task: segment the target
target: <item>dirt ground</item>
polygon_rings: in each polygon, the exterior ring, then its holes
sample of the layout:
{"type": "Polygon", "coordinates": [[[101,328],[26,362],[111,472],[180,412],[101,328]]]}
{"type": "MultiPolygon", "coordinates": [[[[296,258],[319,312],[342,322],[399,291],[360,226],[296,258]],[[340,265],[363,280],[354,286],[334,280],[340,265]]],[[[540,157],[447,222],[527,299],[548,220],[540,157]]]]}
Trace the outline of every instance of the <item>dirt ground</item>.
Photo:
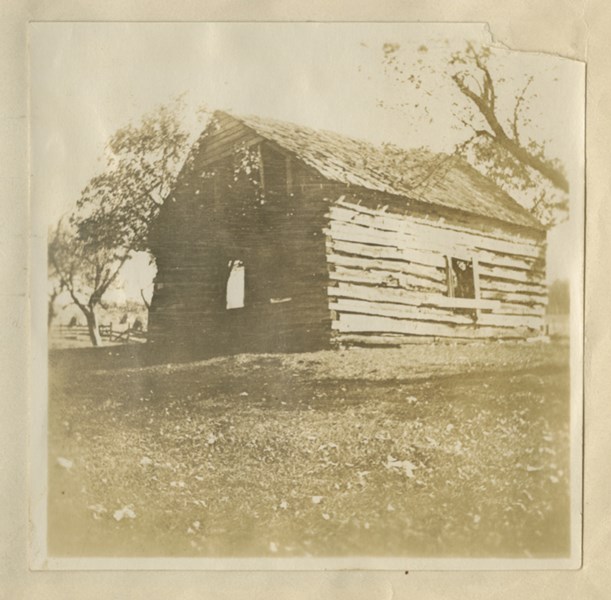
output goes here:
{"type": "Polygon", "coordinates": [[[369,556],[565,557],[569,550],[569,394],[568,344],[495,343],[466,345],[421,345],[399,349],[356,349],[298,354],[241,355],[191,362],[145,366],[136,349],[54,350],[50,356],[49,440],[49,553],[56,556],[369,556]]]}

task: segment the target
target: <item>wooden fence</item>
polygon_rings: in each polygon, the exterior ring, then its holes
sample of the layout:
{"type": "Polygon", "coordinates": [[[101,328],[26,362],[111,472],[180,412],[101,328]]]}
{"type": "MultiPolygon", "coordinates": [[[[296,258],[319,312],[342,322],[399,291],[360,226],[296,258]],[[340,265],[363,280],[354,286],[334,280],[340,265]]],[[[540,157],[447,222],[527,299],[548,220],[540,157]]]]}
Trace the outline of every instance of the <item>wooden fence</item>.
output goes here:
{"type": "Polygon", "coordinates": [[[146,341],[146,332],[142,329],[138,328],[128,327],[121,329],[113,328],[113,324],[111,323],[108,325],[100,325],[99,328],[100,336],[107,339],[111,342],[123,342],[127,343],[131,341],[146,341]]]}
{"type": "MultiPolygon", "coordinates": [[[[79,325],[68,325],[61,324],[50,327],[49,335],[49,343],[51,347],[73,347],[88,346],[91,344],[87,326],[79,325]]],[[[105,344],[116,344],[139,343],[145,342],[147,338],[147,332],[143,329],[124,326],[119,326],[111,324],[99,325],[99,330],[100,336],[105,344]]]]}

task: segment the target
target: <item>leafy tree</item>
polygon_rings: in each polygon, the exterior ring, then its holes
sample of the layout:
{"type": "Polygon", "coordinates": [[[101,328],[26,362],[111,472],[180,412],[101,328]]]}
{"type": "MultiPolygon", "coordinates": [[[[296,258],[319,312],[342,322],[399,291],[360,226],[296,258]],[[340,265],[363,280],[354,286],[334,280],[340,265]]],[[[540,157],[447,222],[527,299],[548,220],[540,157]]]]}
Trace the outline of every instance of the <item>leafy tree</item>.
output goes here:
{"type": "Polygon", "coordinates": [[[73,301],[85,315],[92,344],[96,347],[100,342],[96,312],[106,292],[117,280],[121,269],[134,253],[147,250],[149,228],[173,187],[188,150],[189,135],[183,124],[182,115],[185,105],[178,99],[171,104],[161,106],[144,116],[137,125],[130,124],[118,130],[109,140],[106,151],[105,170],[90,180],[78,200],[76,209],[65,223],[60,222],[49,243],[49,261],[52,277],[66,289],[73,301]]]}
{"type": "Polygon", "coordinates": [[[530,90],[534,81],[534,75],[512,73],[504,67],[493,48],[467,43],[464,49],[449,53],[441,61],[429,56],[429,48],[423,45],[407,61],[402,56],[400,44],[388,43],[383,45],[383,62],[386,72],[396,84],[410,87],[419,99],[399,106],[417,119],[426,118],[431,124],[434,120],[429,107],[433,101],[438,102],[441,95],[454,120],[453,127],[464,133],[463,139],[456,144],[450,156],[462,156],[509,192],[519,191],[530,198],[530,211],[543,222],[549,225],[562,218],[568,209],[568,180],[560,162],[548,156],[546,143],[535,137],[537,127],[530,110],[534,96],[530,90]],[[505,76],[494,73],[494,66],[504,72],[505,76]]]}
{"type": "Polygon", "coordinates": [[[124,255],[147,249],[147,239],[149,228],[175,183],[178,172],[184,161],[188,148],[189,135],[183,126],[182,114],[185,106],[179,98],[171,104],[161,106],[144,116],[138,125],[130,124],[118,130],[111,138],[107,146],[106,167],[102,173],[92,178],[83,191],[77,203],[77,210],[72,219],[79,235],[86,243],[108,249],[115,249],[124,255]]]}
{"type": "Polygon", "coordinates": [[[97,317],[97,308],[102,305],[104,295],[118,277],[121,268],[128,258],[125,254],[100,247],[95,247],[84,242],[75,231],[73,226],[60,222],[49,241],[48,248],[50,278],[58,283],[58,287],[67,291],[72,300],[85,316],[92,345],[99,346],[101,342],[97,317]]]}

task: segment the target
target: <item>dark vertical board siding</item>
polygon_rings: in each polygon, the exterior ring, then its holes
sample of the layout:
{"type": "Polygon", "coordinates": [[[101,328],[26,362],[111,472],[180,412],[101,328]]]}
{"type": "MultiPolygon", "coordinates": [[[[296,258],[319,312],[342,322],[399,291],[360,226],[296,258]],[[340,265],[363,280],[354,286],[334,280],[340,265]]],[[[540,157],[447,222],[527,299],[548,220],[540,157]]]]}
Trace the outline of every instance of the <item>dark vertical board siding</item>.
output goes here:
{"type": "Polygon", "coordinates": [[[292,165],[293,193],[289,193],[286,178],[286,156],[263,144],[261,148],[265,185],[263,196],[235,181],[231,152],[238,146],[258,141],[255,134],[243,126],[228,121],[205,139],[191,169],[183,171],[174,195],[165,206],[156,228],[155,253],[158,270],[150,317],[150,337],[153,343],[184,347],[196,352],[216,354],[221,352],[295,350],[329,346],[331,320],[327,299],[328,276],[323,229],[326,210],[319,179],[307,170],[292,165]],[[230,260],[242,260],[245,267],[245,308],[225,310],[225,295],[230,260]],[[214,177],[201,177],[203,173],[218,173],[216,185],[221,187],[221,193],[215,193],[214,177]]]}

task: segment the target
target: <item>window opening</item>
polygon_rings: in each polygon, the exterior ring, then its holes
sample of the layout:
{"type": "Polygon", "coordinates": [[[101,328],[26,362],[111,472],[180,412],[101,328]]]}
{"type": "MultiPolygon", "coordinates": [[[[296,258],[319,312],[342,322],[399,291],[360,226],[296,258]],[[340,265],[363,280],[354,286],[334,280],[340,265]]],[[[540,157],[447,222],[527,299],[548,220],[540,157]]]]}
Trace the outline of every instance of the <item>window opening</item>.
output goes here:
{"type": "Polygon", "coordinates": [[[475,298],[475,283],[474,276],[473,261],[452,257],[447,257],[447,266],[448,296],[459,298],[475,298]]]}
{"type": "Polygon", "coordinates": [[[242,308],[244,307],[245,293],[245,270],[244,263],[240,260],[230,260],[228,264],[229,272],[226,288],[226,309],[228,310],[242,308]]]}
{"type": "Polygon", "coordinates": [[[479,298],[479,286],[477,270],[477,261],[448,256],[446,257],[447,267],[447,295],[457,299],[454,309],[454,313],[469,315],[472,319],[477,320],[479,314],[479,310],[476,305],[479,298]]]}

